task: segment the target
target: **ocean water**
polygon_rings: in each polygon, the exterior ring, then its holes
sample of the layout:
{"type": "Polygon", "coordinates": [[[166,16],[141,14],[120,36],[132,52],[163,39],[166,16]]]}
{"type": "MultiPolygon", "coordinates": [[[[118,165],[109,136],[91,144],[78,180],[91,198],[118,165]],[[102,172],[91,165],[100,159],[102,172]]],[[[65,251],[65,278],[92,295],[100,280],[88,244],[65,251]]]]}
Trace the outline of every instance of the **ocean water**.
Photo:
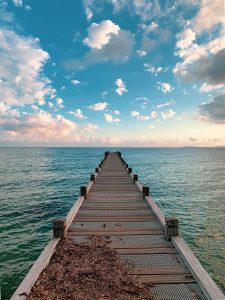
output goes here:
{"type": "MultiPolygon", "coordinates": [[[[89,181],[89,177],[103,157],[104,151],[119,149],[101,148],[0,148],[0,282],[2,299],[9,299],[51,236],[52,219],[65,216],[79,195],[79,187],[89,181]]],[[[140,182],[149,185],[151,194],[161,209],[169,216],[176,216],[180,222],[180,232],[202,264],[219,286],[225,293],[225,154],[225,148],[181,148],[177,149],[157,148],[121,148],[122,156],[133,170],[133,172],[138,174],[140,182]]]]}

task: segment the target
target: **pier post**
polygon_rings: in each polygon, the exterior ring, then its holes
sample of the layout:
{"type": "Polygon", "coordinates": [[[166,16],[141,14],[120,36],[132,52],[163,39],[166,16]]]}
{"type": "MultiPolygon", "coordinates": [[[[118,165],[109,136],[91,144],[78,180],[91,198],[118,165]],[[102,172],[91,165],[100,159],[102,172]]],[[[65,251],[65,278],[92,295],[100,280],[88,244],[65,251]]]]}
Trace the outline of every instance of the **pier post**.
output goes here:
{"type": "Polygon", "coordinates": [[[95,176],[96,175],[92,174],[90,176],[90,181],[94,181],[93,182],[95,181],[95,176]]]}
{"type": "Polygon", "coordinates": [[[87,195],[87,187],[85,186],[81,186],[80,189],[80,196],[84,196],[85,199],[87,195]]]}
{"type": "Polygon", "coordinates": [[[58,237],[65,239],[67,235],[66,228],[66,219],[60,218],[58,218],[53,220],[53,236],[56,238],[60,238],[58,237]]]}
{"type": "Polygon", "coordinates": [[[135,174],[133,176],[133,182],[139,181],[138,180],[138,176],[139,175],[135,174]]]}
{"type": "Polygon", "coordinates": [[[117,151],[117,153],[119,157],[120,159],[122,154],[120,151],[119,151],[117,151]]]}
{"type": "Polygon", "coordinates": [[[132,173],[132,168],[128,168],[128,173],[132,173]]]}
{"type": "Polygon", "coordinates": [[[165,222],[165,238],[169,241],[170,241],[172,236],[178,236],[179,234],[179,228],[178,223],[179,225],[178,219],[173,217],[169,218],[166,217],[165,222]]]}
{"type": "Polygon", "coordinates": [[[125,164],[125,168],[128,168],[128,164],[125,164]]]}
{"type": "Polygon", "coordinates": [[[111,152],[107,151],[105,153],[105,159],[109,154],[111,152]]]}
{"type": "Polygon", "coordinates": [[[142,186],[142,194],[144,199],[146,197],[144,196],[149,196],[149,187],[145,186],[142,186]]]}
{"type": "Polygon", "coordinates": [[[99,173],[99,168],[95,168],[95,172],[98,173],[99,173]]]}

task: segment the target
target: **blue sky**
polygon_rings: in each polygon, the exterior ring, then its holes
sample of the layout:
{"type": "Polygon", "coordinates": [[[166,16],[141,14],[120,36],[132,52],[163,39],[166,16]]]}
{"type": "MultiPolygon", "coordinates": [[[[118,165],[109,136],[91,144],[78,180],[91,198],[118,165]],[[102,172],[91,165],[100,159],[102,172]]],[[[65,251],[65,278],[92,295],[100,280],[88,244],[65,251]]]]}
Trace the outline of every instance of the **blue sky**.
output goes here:
{"type": "Polygon", "coordinates": [[[223,0],[182,0],[174,1],[120,0],[68,0],[64,1],[0,0],[0,145],[98,146],[216,146],[225,145],[225,41],[224,6],[223,0]]]}

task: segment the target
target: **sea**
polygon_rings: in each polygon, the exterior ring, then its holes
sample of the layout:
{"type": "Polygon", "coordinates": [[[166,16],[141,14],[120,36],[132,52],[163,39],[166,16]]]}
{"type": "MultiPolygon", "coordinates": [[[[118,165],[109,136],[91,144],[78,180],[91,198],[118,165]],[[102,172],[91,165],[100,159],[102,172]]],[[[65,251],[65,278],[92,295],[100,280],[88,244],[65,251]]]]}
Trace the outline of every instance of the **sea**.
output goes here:
{"type": "Polygon", "coordinates": [[[86,184],[89,180],[90,175],[102,160],[105,151],[122,151],[122,156],[133,170],[139,177],[140,182],[149,186],[151,195],[166,215],[178,217],[180,225],[180,235],[185,239],[196,256],[221,289],[225,293],[225,148],[186,148],[0,148],[0,275],[1,299],[9,299],[52,235],[52,220],[57,217],[64,217],[72,206],[78,197],[80,186],[86,184]]]}

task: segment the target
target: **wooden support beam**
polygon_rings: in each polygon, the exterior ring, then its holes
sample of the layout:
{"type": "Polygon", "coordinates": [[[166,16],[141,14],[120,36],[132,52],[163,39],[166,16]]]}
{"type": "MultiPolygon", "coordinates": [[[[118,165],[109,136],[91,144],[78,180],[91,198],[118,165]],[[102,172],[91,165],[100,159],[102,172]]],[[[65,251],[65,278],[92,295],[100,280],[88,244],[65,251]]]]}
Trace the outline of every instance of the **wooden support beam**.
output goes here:
{"type": "Polygon", "coordinates": [[[65,239],[67,235],[66,226],[66,219],[60,218],[58,218],[53,220],[53,237],[56,238],[61,238],[65,239]]]}
{"type": "Polygon", "coordinates": [[[178,219],[173,217],[171,218],[166,217],[165,222],[165,238],[169,241],[170,241],[172,236],[178,236],[179,234],[179,229],[178,225],[179,225],[178,219]]]}

